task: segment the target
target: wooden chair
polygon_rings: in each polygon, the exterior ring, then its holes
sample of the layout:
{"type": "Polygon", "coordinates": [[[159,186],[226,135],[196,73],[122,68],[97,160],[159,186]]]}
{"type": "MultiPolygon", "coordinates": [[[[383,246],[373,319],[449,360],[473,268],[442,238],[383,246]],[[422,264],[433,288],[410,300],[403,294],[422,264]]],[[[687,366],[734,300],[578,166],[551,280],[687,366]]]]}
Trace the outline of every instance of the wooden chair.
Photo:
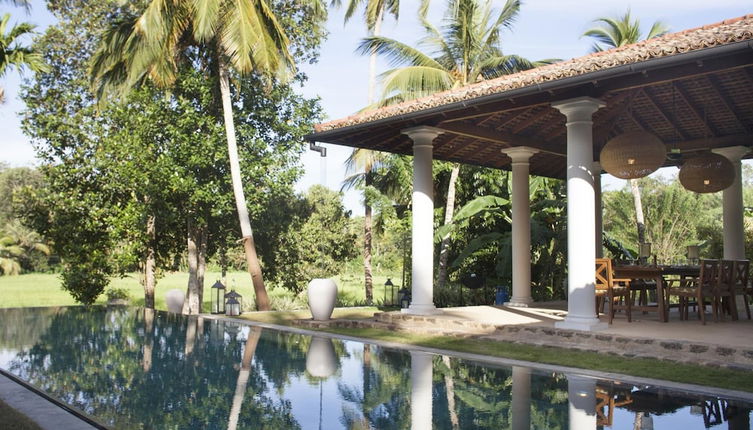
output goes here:
{"type": "Polygon", "coordinates": [[[698,305],[698,316],[705,326],[705,300],[707,297],[711,299],[713,304],[715,287],[718,282],[719,264],[719,260],[701,260],[699,277],[694,279],[686,279],[680,282],[679,286],[674,286],[674,281],[668,281],[666,290],[667,298],[674,296],[678,297],[680,319],[688,320],[688,309],[691,304],[698,305]],[[690,299],[695,299],[694,303],[690,303],[690,299]]]}
{"type": "Polygon", "coordinates": [[[714,298],[712,307],[715,321],[720,320],[724,320],[725,311],[729,312],[733,321],[738,319],[736,302],[735,273],[735,261],[731,260],[720,260],[717,281],[714,287],[714,298]]]}
{"type": "Polygon", "coordinates": [[[742,295],[748,319],[751,320],[750,300],[753,296],[753,288],[749,282],[749,274],[750,264],[749,260],[736,260],[734,267],[734,274],[735,294],[742,295]]]}
{"type": "Polygon", "coordinates": [[[595,273],[596,313],[598,314],[606,300],[609,304],[609,324],[612,324],[615,313],[618,308],[626,311],[628,322],[631,322],[631,310],[632,304],[629,279],[619,279],[615,278],[612,266],[612,260],[605,258],[597,258],[595,261],[595,273]]]}

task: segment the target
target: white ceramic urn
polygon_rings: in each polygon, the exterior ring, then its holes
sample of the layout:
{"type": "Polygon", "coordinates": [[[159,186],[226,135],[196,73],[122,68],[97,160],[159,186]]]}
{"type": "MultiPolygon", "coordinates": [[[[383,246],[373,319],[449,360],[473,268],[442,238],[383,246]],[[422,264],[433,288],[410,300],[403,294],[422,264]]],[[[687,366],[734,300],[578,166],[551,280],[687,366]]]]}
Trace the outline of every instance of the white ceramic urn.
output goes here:
{"type": "Polygon", "coordinates": [[[313,320],[322,321],[330,319],[335,306],[337,295],[337,286],[333,279],[319,279],[312,279],[308,285],[308,301],[313,320]]]}

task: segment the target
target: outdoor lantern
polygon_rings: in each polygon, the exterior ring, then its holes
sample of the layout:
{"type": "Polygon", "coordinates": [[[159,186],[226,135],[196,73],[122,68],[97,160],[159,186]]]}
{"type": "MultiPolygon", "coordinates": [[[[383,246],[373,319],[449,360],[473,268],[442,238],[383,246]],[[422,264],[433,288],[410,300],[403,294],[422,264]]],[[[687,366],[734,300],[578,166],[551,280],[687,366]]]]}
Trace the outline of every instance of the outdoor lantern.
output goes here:
{"type": "Polygon", "coordinates": [[[410,305],[411,298],[411,294],[409,290],[407,288],[403,287],[398,292],[398,297],[400,305],[400,307],[404,309],[409,307],[410,305]]]}
{"type": "Polygon", "coordinates": [[[242,307],[242,296],[233,290],[225,294],[225,314],[231,316],[236,316],[240,315],[242,307]]]}
{"type": "Polygon", "coordinates": [[[731,162],[725,156],[711,152],[706,152],[704,154],[692,157],[685,161],[679,171],[679,179],[684,188],[697,193],[714,193],[728,188],[735,181],[735,171],[731,162]]]}
{"type": "Polygon", "coordinates": [[[699,245],[688,245],[687,248],[687,255],[688,261],[692,264],[697,264],[699,260],[700,256],[699,255],[699,245]]]}
{"type": "Polygon", "coordinates": [[[642,243],[640,244],[639,245],[639,257],[642,258],[649,258],[651,255],[651,243],[642,243]]]}
{"type": "Polygon", "coordinates": [[[220,314],[225,313],[225,300],[224,300],[226,288],[218,279],[211,288],[211,314],[220,314]]]}
{"type": "Polygon", "coordinates": [[[666,147],[655,135],[642,131],[624,133],[609,140],[600,152],[600,164],[605,171],[616,177],[623,179],[634,179],[647,176],[663,165],[666,155],[666,147]]]}
{"type": "Polygon", "coordinates": [[[390,278],[388,278],[384,285],[385,289],[384,290],[384,304],[386,304],[386,291],[389,286],[391,292],[390,298],[391,297],[390,303],[394,303],[394,285],[390,278]]]}

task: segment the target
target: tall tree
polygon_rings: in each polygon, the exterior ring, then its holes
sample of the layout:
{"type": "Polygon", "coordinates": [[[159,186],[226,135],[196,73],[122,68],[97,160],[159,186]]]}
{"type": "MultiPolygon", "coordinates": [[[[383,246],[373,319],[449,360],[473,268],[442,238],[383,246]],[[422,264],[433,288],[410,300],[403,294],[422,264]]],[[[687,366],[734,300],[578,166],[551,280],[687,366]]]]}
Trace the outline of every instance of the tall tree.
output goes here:
{"type": "MultiPolygon", "coordinates": [[[[254,287],[257,310],[269,310],[270,306],[257,253],[241,176],[231,96],[230,77],[233,71],[242,74],[254,73],[271,78],[286,78],[296,69],[288,49],[289,39],[270,6],[265,0],[255,0],[247,2],[235,2],[227,0],[210,0],[198,2],[186,0],[152,0],[141,14],[118,22],[104,34],[102,43],[93,63],[92,79],[100,97],[113,88],[125,93],[148,78],[161,87],[173,86],[180,66],[196,66],[218,78],[222,113],[225,125],[230,168],[236,205],[248,268],[254,287]],[[197,50],[207,55],[192,62],[189,54],[197,50]]],[[[313,0],[308,3],[314,19],[321,20],[326,14],[320,1],[313,0]]],[[[189,313],[199,313],[198,290],[188,292],[189,313]]]]}
{"type": "MultiPolygon", "coordinates": [[[[387,12],[397,20],[399,16],[399,0],[348,0],[344,19],[346,23],[350,20],[359,8],[363,5],[364,13],[364,19],[368,31],[371,36],[380,36],[382,23],[387,12]]],[[[373,228],[372,204],[365,190],[364,195],[364,235],[363,250],[365,295],[367,304],[371,304],[373,300],[372,248],[373,228]]],[[[373,179],[372,171],[378,162],[381,154],[365,149],[355,148],[345,163],[349,171],[363,171],[364,186],[369,187],[373,179]]],[[[373,106],[376,92],[376,63],[377,53],[375,49],[369,53],[369,72],[367,106],[373,106]]],[[[332,4],[338,7],[342,6],[342,0],[332,0],[332,4]]]]}
{"type": "MultiPolygon", "coordinates": [[[[382,74],[383,92],[378,105],[384,106],[467,85],[484,79],[488,79],[549,63],[554,60],[530,61],[520,56],[504,54],[501,45],[502,41],[501,34],[502,30],[511,28],[520,10],[520,0],[508,0],[497,14],[492,8],[491,3],[478,0],[448,0],[444,23],[439,29],[429,22],[425,15],[428,2],[423,2],[420,18],[426,34],[419,44],[429,47],[428,53],[396,40],[379,36],[372,36],[363,40],[359,47],[360,53],[365,54],[375,52],[384,56],[396,67],[382,74]]],[[[447,193],[444,224],[448,224],[453,217],[456,181],[460,170],[460,164],[453,164],[447,193]]],[[[442,287],[446,280],[449,239],[448,235],[442,237],[437,285],[442,287]]]]}
{"type": "MultiPolygon", "coordinates": [[[[639,19],[633,19],[629,8],[624,15],[616,18],[610,17],[600,17],[593,21],[601,24],[586,31],[583,35],[596,39],[592,47],[592,53],[639,42],[642,36],[639,19]]],[[[645,233],[646,229],[639,185],[636,179],[630,179],[629,182],[634,199],[635,217],[639,243],[646,243],[645,233]]],[[[670,29],[663,23],[657,20],[652,25],[645,39],[657,37],[667,33],[670,29]]]]}
{"type": "MultiPolygon", "coordinates": [[[[19,23],[9,28],[10,14],[4,14],[0,19],[0,78],[4,77],[7,72],[14,68],[22,71],[27,68],[34,72],[48,70],[44,62],[42,56],[31,48],[22,44],[21,39],[34,33],[35,26],[28,23],[19,23]]],[[[5,102],[5,96],[4,89],[0,86],[0,103],[5,102]]],[[[12,2],[15,4],[22,4],[26,2],[12,2]]]]}

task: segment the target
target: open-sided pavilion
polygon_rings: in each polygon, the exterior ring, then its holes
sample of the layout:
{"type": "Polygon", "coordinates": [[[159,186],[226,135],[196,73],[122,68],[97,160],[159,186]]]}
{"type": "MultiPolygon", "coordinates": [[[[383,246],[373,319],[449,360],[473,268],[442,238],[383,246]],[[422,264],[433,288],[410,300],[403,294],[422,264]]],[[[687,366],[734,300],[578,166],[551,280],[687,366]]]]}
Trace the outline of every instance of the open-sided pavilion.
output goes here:
{"type": "Polygon", "coordinates": [[[749,157],[753,138],[753,14],[506,76],[318,125],[307,140],[409,155],[413,155],[412,302],[407,312],[422,315],[437,312],[433,302],[433,202],[432,159],[512,170],[513,293],[510,306],[527,306],[531,303],[529,174],[567,180],[568,272],[568,315],[557,327],[592,331],[604,327],[595,314],[594,258],[601,255],[601,195],[599,154],[608,139],[630,131],[647,131],[657,136],[675,156],[667,158],[664,166],[679,165],[687,155],[708,150],[724,155],[734,164],[736,176],[733,185],[723,191],[724,259],[744,259],[741,159],[749,157]]]}

